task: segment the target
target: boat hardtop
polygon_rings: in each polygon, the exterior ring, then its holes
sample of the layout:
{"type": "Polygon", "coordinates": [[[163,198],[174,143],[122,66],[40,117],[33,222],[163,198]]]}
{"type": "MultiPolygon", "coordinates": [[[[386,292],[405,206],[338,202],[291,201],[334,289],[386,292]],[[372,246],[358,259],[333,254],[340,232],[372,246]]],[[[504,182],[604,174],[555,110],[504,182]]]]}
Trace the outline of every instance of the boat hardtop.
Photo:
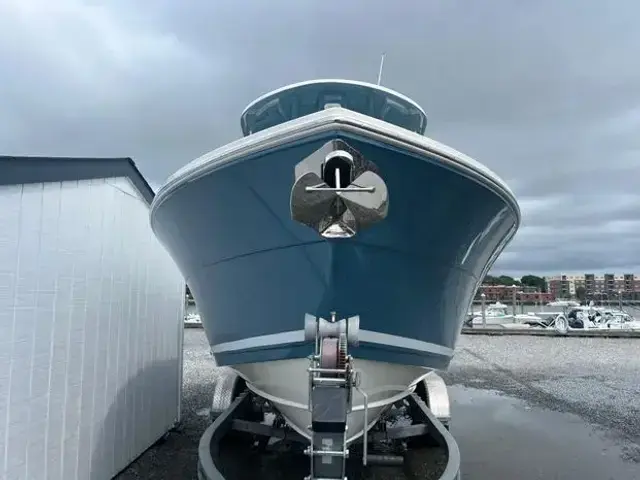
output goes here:
{"type": "Polygon", "coordinates": [[[249,135],[292,120],[333,107],[340,107],[375,118],[419,134],[424,134],[427,123],[426,113],[418,104],[409,98],[388,88],[364,82],[336,79],[320,79],[292,84],[265,94],[249,104],[241,114],[241,126],[244,136],[249,135]]]}

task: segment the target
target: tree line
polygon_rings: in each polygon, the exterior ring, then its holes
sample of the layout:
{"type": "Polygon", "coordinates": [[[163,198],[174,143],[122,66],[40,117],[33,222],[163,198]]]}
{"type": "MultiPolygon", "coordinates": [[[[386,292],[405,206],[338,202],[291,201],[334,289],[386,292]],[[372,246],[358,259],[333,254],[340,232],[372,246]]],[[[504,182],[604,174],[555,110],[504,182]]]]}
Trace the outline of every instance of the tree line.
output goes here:
{"type": "Polygon", "coordinates": [[[485,285],[496,285],[510,286],[514,285],[519,286],[533,287],[544,293],[546,292],[546,278],[533,275],[523,275],[519,281],[510,276],[504,275],[496,276],[490,275],[486,275],[482,283],[485,285]]]}

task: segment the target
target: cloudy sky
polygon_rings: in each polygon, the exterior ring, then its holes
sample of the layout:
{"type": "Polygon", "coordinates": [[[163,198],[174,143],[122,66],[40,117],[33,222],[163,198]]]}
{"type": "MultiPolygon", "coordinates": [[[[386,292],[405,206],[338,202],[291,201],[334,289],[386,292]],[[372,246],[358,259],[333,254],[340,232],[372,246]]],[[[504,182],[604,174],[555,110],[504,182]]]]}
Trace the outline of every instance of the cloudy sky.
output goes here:
{"type": "Polygon", "coordinates": [[[313,0],[0,0],[0,145],[2,154],[131,156],[151,182],[158,185],[175,170],[201,154],[240,136],[239,115],[245,105],[262,93],[292,82],[321,77],[341,77],[375,82],[381,51],[387,51],[383,84],[415,99],[429,114],[428,135],[480,160],[506,180],[520,199],[524,223],[516,239],[495,266],[504,273],[640,271],[640,100],[639,27],[640,5],[637,1],[469,0],[351,0],[347,1],[313,0]]]}

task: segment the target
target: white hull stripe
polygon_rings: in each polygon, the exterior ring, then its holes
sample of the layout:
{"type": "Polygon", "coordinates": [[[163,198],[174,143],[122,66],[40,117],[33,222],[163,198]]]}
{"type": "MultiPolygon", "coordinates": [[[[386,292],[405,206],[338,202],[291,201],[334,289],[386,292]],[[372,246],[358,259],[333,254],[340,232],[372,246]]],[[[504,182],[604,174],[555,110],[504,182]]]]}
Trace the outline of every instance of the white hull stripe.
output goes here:
{"type": "MultiPolygon", "coordinates": [[[[233,352],[246,349],[279,346],[294,343],[300,343],[304,342],[304,330],[291,331],[247,338],[240,340],[218,344],[212,347],[212,353],[218,353],[233,352]]],[[[359,330],[359,340],[363,342],[389,346],[399,348],[407,349],[451,357],[453,356],[454,350],[440,345],[409,338],[377,332],[365,330],[359,330]]]]}

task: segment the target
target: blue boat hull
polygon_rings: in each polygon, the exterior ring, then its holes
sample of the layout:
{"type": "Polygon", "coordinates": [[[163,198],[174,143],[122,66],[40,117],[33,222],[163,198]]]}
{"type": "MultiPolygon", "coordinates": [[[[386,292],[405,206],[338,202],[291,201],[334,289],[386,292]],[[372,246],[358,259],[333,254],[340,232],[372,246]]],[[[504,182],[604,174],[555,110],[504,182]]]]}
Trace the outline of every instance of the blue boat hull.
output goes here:
{"type": "Polygon", "coordinates": [[[359,359],[441,369],[447,368],[469,305],[484,272],[517,222],[517,212],[498,191],[433,157],[421,156],[336,129],[224,164],[177,189],[153,210],[154,231],[181,269],[194,296],[217,364],[233,365],[301,358],[310,354],[313,346],[303,342],[304,315],[311,314],[328,318],[331,311],[336,311],[339,318],[360,315],[361,345],[350,348],[350,354],[359,359]],[[326,240],[310,228],[291,220],[290,199],[295,165],[331,139],[342,139],[377,165],[389,191],[389,209],[387,218],[349,239],[326,240]]]}

